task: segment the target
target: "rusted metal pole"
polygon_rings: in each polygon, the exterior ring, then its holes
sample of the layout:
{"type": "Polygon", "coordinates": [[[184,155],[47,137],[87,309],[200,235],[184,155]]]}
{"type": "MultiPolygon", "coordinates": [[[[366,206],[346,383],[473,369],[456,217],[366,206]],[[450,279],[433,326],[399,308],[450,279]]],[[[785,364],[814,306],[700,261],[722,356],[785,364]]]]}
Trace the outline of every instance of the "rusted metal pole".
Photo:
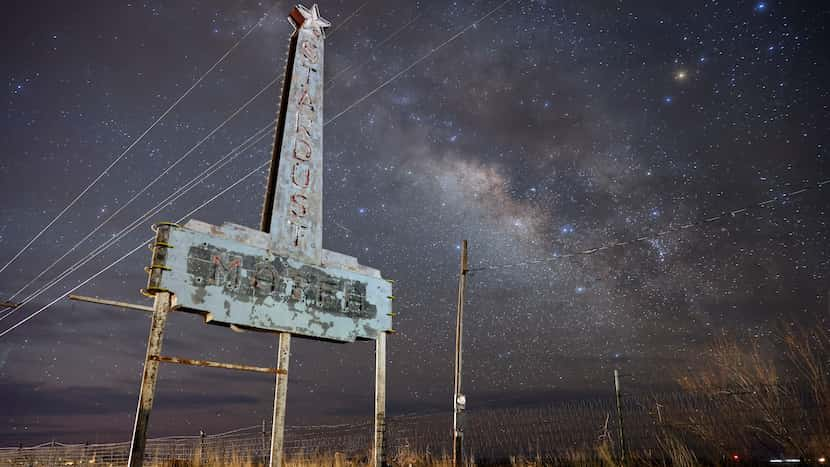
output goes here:
{"type": "Polygon", "coordinates": [[[237,364],[231,364],[211,361],[188,359],[158,355],[154,355],[149,358],[154,361],[205,367],[218,368],[261,373],[277,374],[281,371],[276,368],[260,367],[237,364]]]}
{"type": "Polygon", "coordinates": [[[468,270],[468,245],[467,240],[463,240],[462,247],[457,304],[455,355],[454,390],[453,401],[453,466],[459,466],[463,464],[463,411],[465,407],[466,401],[465,397],[462,392],[462,349],[464,296],[466,281],[466,277],[468,270]]]}
{"type": "Polygon", "coordinates": [[[153,312],[155,311],[154,307],[147,306],[112,300],[86,296],[71,294],[67,297],[71,300],[80,301],[113,306],[140,311],[153,312]]]}
{"type": "Polygon", "coordinates": [[[137,410],[132,438],[128,463],[128,467],[142,467],[146,444],[148,423],[154,399],[159,363],[151,357],[160,355],[162,347],[163,335],[172,296],[167,292],[159,292],[155,295],[154,308],[146,354],[137,410]]]}
{"type": "Polygon", "coordinates": [[[614,372],[615,397],[618,422],[618,428],[620,440],[620,455],[621,463],[625,465],[627,454],[627,449],[625,437],[623,420],[621,396],[619,376],[619,371],[615,369],[614,372]]]}
{"type": "Polygon", "coordinates": [[[374,440],[373,459],[372,463],[373,467],[384,467],[386,464],[385,440],[386,430],[385,415],[386,401],[386,341],[387,335],[384,331],[377,335],[376,344],[375,397],[375,419],[374,440]]]}
{"type": "Polygon", "coordinates": [[[282,331],[279,335],[277,365],[277,372],[275,390],[274,408],[271,438],[271,452],[269,462],[269,467],[282,467],[283,463],[284,447],[284,432],[287,394],[288,374],[291,334],[282,331]]]}

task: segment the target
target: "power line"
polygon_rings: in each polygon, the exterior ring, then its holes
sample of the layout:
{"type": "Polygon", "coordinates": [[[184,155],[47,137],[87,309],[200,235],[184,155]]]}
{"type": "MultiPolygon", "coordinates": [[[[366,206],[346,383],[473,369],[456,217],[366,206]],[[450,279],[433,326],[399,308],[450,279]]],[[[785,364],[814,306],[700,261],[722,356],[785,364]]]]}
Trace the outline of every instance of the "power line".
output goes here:
{"type": "Polygon", "coordinates": [[[369,0],[366,0],[355,10],[347,17],[335,27],[327,33],[327,37],[329,38],[338,30],[344,26],[364,8],[369,2],[369,0]]]}
{"type": "Polygon", "coordinates": [[[565,259],[578,256],[585,256],[616,248],[620,248],[640,242],[659,239],[668,234],[685,231],[718,221],[731,219],[740,214],[747,214],[751,209],[762,208],[779,201],[790,201],[792,197],[813,190],[819,190],[829,183],[830,178],[781,195],[773,197],[761,202],[751,204],[739,209],[724,211],[717,215],[707,217],[675,227],[669,227],[653,235],[643,235],[624,241],[612,241],[601,246],[548,257],[521,262],[499,265],[487,265],[469,269],[473,272],[489,270],[505,269],[565,259]]]}
{"type": "MultiPolygon", "coordinates": [[[[411,20],[399,28],[379,43],[371,48],[370,51],[381,47],[394,38],[422,16],[422,13],[414,16],[411,20]]],[[[353,68],[359,69],[361,68],[372,60],[371,58],[361,62],[358,66],[350,65],[334,74],[334,75],[326,84],[327,89],[331,88],[332,84],[340,75],[353,68]]]]}
{"type": "Polygon", "coordinates": [[[460,31],[429,51],[429,52],[378,86],[367,94],[350,105],[325,123],[327,124],[337,120],[341,116],[370,97],[395,80],[441,49],[448,44],[452,42],[482,21],[486,19],[513,0],[506,0],[477,20],[471,23],[460,31]]]}
{"type": "Polygon", "coordinates": [[[0,274],[16,260],[56,222],[70,209],[117,164],[124,158],[127,153],[131,150],[153,129],[184,99],[221,63],[255,30],[260,27],[265,19],[269,14],[271,10],[268,10],[258,22],[254,25],[235,43],[206,71],[176,100],[142,133],[125,149],[97,176],[74,198],[44,227],[11,258],[0,270],[0,274]]]}
{"type": "MultiPolygon", "coordinates": [[[[77,285],[65,292],[55,299],[4,331],[0,335],[1,338],[47,309],[79,288],[85,285],[116,265],[152,241],[154,237],[150,237],[122,256],[77,285]]],[[[238,180],[180,218],[177,222],[182,222],[193,214],[212,202],[224,194],[255,173],[262,170],[262,164],[238,180]]]]}
{"type": "MultiPolygon", "coordinates": [[[[256,145],[270,133],[264,130],[272,128],[270,124],[256,133],[260,134],[255,140],[253,135],[240,145],[189,182],[170,195],[160,203],[146,212],[120,231],[50,281],[34,292],[21,302],[20,307],[27,304],[80,268],[135,230],[141,224],[183,196],[201,182],[232,161],[246,150],[256,145]],[[236,150],[244,145],[248,146],[237,151],[236,150]]],[[[0,317],[1,322],[12,313],[0,317]]]]}
{"type": "MultiPolygon", "coordinates": [[[[129,200],[106,219],[97,226],[78,242],[64,253],[56,260],[39,273],[36,276],[10,297],[11,300],[50,270],[63,259],[85,242],[105,225],[107,224],[148,189],[157,182],[173,168],[181,162],[238,114],[254,100],[274,84],[282,76],[278,74],[274,77],[272,81],[264,87],[256,94],[228,117],[219,125],[186,152],[170,166],[129,200]]],[[[402,28],[392,33],[377,46],[381,46],[397,34],[402,28]]],[[[364,6],[368,3],[368,0],[352,13],[349,18],[353,17],[364,6]]],[[[364,62],[357,67],[358,69],[366,64],[364,62]]],[[[0,318],[1,322],[8,314],[0,318]]],[[[268,127],[276,122],[275,119],[268,127]]],[[[411,22],[404,26],[408,26],[411,22]]]]}
{"type": "MultiPolygon", "coordinates": [[[[50,281],[24,299],[16,309],[19,309],[50,289],[70,275],[85,265],[132,232],[144,221],[157,214],[165,207],[171,204],[196,186],[197,182],[183,190],[183,191],[171,199],[164,201],[143,216],[137,219],[112,237],[72,265],[50,281]]],[[[198,209],[225,193],[231,188],[237,186],[241,181],[246,179],[258,171],[268,167],[269,161],[258,166],[252,171],[201,205],[198,209]]],[[[250,146],[254,145],[263,139],[268,133],[259,136],[250,146]]],[[[9,316],[13,313],[10,312],[0,318],[0,322],[9,316]]],[[[232,160],[231,159],[222,164],[222,167],[232,160]]],[[[220,168],[221,166],[216,168],[211,174],[220,168]]]]}
{"type": "MultiPolygon", "coordinates": [[[[381,89],[420,63],[428,57],[456,39],[473,27],[496,12],[512,0],[506,0],[492,10],[457,33],[442,43],[432,49],[425,55],[418,59],[398,73],[347,107],[333,118],[328,121],[324,122],[324,127],[331,123],[357,105],[373,95],[381,89]]],[[[99,248],[97,252],[90,253],[85,259],[66,270],[59,277],[37,291],[35,296],[30,295],[24,303],[27,303],[55,285],[61,280],[73,272],[87,263],[92,259],[97,256],[112,244],[112,243],[103,248],[99,248]]],[[[257,171],[262,169],[268,165],[271,161],[266,162],[254,169],[254,171],[246,175],[208,201],[209,202],[225,193],[228,189],[239,184],[242,180],[246,179],[257,171]]],[[[24,322],[28,321],[32,315],[3,332],[0,336],[1,337],[24,322]]],[[[55,300],[33,314],[38,314],[58,301],[55,300]]],[[[122,235],[113,237],[115,239],[119,239],[134,230],[135,226],[122,235]]],[[[92,278],[83,281],[81,285],[87,284],[92,278]]],[[[79,286],[67,292],[64,296],[76,290],[79,286]]],[[[111,268],[115,263],[106,266],[105,270],[111,268]]],[[[124,259],[126,256],[118,259],[116,263],[124,259]]],[[[9,313],[0,320],[4,319],[9,316],[9,313]]],[[[93,278],[101,273],[99,271],[93,278]]],[[[161,177],[160,175],[156,180],[161,177]]]]}
{"type": "Polygon", "coordinates": [[[31,281],[9,298],[12,299],[33,282],[51,269],[56,264],[81,245],[130,205],[139,197],[155,184],[165,175],[190,155],[206,141],[235,117],[263,93],[276,83],[276,77],[252,97],[238,108],[222,122],[212,130],[198,142],[190,148],[180,157],[165,169],[154,179],[147,184],[107,218],[103,222],[99,223],[77,243],[69,249],[57,260],[41,272],[31,281]]]}
{"type": "MultiPolygon", "coordinates": [[[[166,198],[140,216],[119,232],[111,236],[104,244],[100,245],[91,253],[87,254],[87,257],[98,249],[107,248],[122,238],[130,227],[147,219],[175,201],[217,171],[222,168],[259,142],[270,133],[273,123],[271,122],[241,143],[224,156],[212,164],[191,180],[180,187],[166,198]]],[[[10,297],[11,300],[36,281],[100,229],[105,223],[101,223],[76,244],[10,297]]],[[[62,273],[58,275],[58,279],[53,279],[50,284],[66,275],[67,271],[72,272],[74,268],[83,258],[62,273]]],[[[37,295],[45,289],[42,287],[24,300],[23,304],[28,303],[33,295],[37,295]]],[[[6,317],[0,317],[0,322],[6,317]]]]}

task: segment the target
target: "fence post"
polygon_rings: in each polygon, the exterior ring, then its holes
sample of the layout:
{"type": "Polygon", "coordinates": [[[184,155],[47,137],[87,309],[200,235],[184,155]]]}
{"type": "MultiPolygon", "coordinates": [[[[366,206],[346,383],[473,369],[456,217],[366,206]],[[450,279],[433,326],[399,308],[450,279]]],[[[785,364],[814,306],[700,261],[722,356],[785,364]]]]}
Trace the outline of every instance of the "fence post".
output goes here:
{"type": "Polygon", "coordinates": [[[266,427],[266,422],[264,418],[262,420],[261,441],[261,445],[260,458],[263,463],[267,462],[267,450],[266,427]]]}
{"type": "Polygon", "coordinates": [[[614,372],[615,397],[618,420],[618,425],[620,441],[620,453],[621,463],[625,466],[627,455],[627,449],[624,429],[622,405],[619,376],[619,371],[615,369],[614,372]]]}

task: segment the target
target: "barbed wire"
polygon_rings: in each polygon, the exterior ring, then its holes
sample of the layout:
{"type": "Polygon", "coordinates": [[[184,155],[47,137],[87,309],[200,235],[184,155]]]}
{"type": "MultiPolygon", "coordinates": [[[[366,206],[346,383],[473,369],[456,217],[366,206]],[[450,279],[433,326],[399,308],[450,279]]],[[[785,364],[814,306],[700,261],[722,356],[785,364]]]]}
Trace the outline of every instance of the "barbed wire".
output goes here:
{"type": "MultiPolygon", "coordinates": [[[[595,397],[550,405],[528,407],[475,409],[468,412],[465,436],[466,449],[481,457],[494,458],[507,454],[524,455],[533,450],[539,454],[555,456],[570,448],[594,448],[597,441],[597,431],[613,410],[613,396],[609,393],[608,397],[595,397]]],[[[673,391],[653,394],[639,393],[632,399],[646,403],[625,406],[623,411],[627,430],[627,438],[637,450],[653,449],[657,431],[665,428],[687,430],[726,424],[738,430],[746,428],[755,412],[749,406],[736,406],[732,397],[712,397],[706,394],[673,391]],[[660,403],[659,415],[653,407],[655,401],[660,403]]],[[[258,459],[268,455],[271,425],[269,420],[260,424],[238,428],[211,435],[170,436],[148,440],[147,457],[157,462],[208,456],[219,459],[241,458],[258,459]]],[[[286,427],[285,449],[288,456],[330,455],[337,451],[350,456],[363,456],[372,446],[373,420],[354,423],[286,427]]],[[[450,443],[450,411],[401,415],[387,418],[386,433],[390,456],[433,452],[440,456],[450,443]]],[[[23,446],[0,448],[0,462],[41,461],[48,459],[62,462],[95,459],[97,463],[118,462],[126,459],[130,442],[69,444],[53,441],[28,447],[23,446]]],[[[803,416],[828,408],[814,400],[787,399],[778,408],[786,419],[806,423],[803,416]]]]}

